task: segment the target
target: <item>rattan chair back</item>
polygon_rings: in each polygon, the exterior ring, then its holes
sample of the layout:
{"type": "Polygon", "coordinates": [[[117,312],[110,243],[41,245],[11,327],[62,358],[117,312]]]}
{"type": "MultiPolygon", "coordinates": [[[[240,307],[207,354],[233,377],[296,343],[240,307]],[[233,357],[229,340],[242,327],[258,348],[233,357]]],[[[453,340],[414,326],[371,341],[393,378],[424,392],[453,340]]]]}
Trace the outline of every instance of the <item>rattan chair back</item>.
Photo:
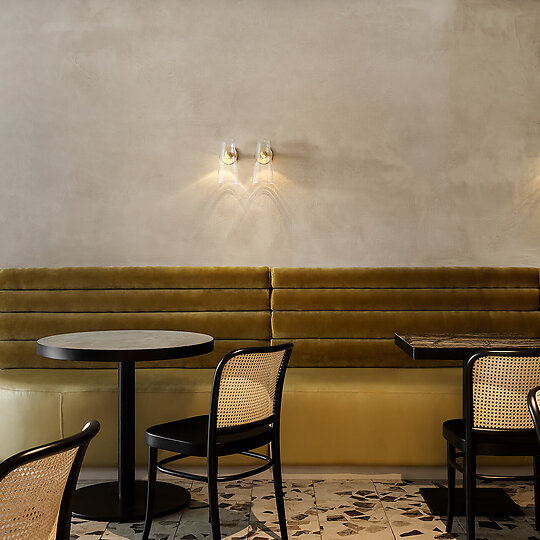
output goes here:
{"type": "Polygon", "coordinates": [[[231,428],[260,422],[270,418],[277,412],[276,408],[279,404],[285,371],[292,345],[288,344],[280,347],[253,348],[236,351],[225,356],[216,370],[213,393],[213,400],[215,404],[216,428],[231,428]]]}
{"type": "Polygon", "coordinates": [[[470,383],[472,387],[472,429],[510,430],[525,430],[534,428],[527,406],[527,396],[532,388],[540,385],[540,353],[536,356],[520,352],[501,351],[484,353],[474,356],[470,372],[470,383]]]}
{"type": "Polygon", "coordinates": [[[99,423],[92,421],[86,425],[82,432],[74,436],[15,455],[0,465],[0,538],[4,540],[63,540],[69,538],[71,511],[71,500],[83,456],[89,441],[99,430],[99,423]]]}

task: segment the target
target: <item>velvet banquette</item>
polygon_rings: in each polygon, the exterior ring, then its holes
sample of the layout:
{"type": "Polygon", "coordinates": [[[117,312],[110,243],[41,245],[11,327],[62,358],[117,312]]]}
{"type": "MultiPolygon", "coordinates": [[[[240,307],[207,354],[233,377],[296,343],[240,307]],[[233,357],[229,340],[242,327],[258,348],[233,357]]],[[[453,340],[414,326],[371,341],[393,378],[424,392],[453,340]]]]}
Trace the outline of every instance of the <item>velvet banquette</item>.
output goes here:
{"type": "Polygon", "coordinates": [[[43,359],[36,354],[36,339],[47,335],[76,331],[116,329],[169,329],[208,333],[216,338],[214,353],[194,358],[141,363],[136,372],[137,462],[146,463],[145,427],[190,415],[207,414],[214,368],[224,353],[241,347],[294,342],[294,348],[285,382],[282,415],[282,463],[292,465],[380,465],[384,466],[437,465],[444,463],[445,449],[441,433],[441,422],[461,414],[461,363],[457,361],[414,361],[394,345],[393,333],[460,332],[491,332],[540,337],[539,284],[537,268],[278,268],[256,267],[82,267],[78,268],[14,268],[0,271],[0,430],[11,435],[0,442],[0,458],[77,430],[87,417],[98,418],[103,428],[86,455],[86,465],[103,466],[116,464],[117,369],[101,364],[43,359]]]}

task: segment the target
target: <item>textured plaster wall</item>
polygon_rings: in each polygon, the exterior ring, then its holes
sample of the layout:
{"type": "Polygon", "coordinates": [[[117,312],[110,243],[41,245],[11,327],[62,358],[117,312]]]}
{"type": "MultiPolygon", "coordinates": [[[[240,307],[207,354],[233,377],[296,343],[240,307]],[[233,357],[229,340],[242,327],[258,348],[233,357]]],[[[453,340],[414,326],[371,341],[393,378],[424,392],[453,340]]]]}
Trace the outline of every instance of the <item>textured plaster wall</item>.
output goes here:
{"type": "Polygon", "coordinates": [[[129,265],[270,265],[285,266],[540,265],[540,0],[202,0],[0,0],[0,266],[129,265]],[[275,152],[275,184],[269,188],[251,185],[254,152],[258,138],[271,138],[275,152]],[[240,153],[238,186],[217,185],[218,153],[222,139],[235,137],[240,153]]]}

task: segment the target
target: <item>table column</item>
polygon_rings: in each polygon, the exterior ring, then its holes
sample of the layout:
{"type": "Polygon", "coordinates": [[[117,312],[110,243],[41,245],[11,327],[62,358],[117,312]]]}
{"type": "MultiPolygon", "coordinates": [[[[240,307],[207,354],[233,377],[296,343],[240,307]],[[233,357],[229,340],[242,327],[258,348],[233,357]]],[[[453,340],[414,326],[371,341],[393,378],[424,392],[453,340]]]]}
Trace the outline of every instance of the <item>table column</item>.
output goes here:
{"type": "Polygon", "coordinates": [[[120,361],[118,365],[118,493],[121,514],[127,514],[133,506],[135,489],[135,363],[128,361],[120,361]]]}
{"type": "MultiPolygon", "coordinates": [[[[135,361],[119,361],[118,366],[118,482],[108,482],[80,488],[76,491],[73,506],[73,515],[84,519],[102,521],[125,522],[142,521],[145,515],[147,482],[135,480],[135,361]]],[[[190,493],[180,486],[166,482],[157,482],[154,509],[154,516],[158,517],[172,513],[186,506],[190,500],[190,493]]]]}

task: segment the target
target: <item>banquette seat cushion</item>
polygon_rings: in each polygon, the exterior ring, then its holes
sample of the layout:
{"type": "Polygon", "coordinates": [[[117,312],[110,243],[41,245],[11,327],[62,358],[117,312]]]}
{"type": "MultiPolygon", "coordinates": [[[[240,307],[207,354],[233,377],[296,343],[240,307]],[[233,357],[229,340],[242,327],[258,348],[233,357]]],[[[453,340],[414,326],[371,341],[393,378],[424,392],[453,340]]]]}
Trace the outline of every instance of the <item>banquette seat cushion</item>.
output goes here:
{"type": "Polygon", "coordinates": [[[435,465],[444,463],[445,451],[440,431],[443,420],[461,415],[461,362],[415,362],[393,344],[393,332],[485,332],[516,333],[532,337],[540,335],[538,272],[533,268],[401,268],[375,269],[199,268],[151,267],[123,268],[0,269],[0,430],[6,435],[0,444],[0,457],[77,430],[89,417],[99,418],[103,428],[87,454],[86,465],[113,465],[116,461],[117,371],[100,364],[68,362],[41,358],[35,354],[35,340],[46,335],[72,331],[139,328],[199,331],[216,337],[215,353],[199,357],[138,365],[136,376],[136,454],[139,465],[145,463],[144,429],[149,425],[207,412],[214,366],[226,351],[245,346],[293,341],[295,348],[285,382],[282,420],[283,460],[285,464],[384,465],[435,465]]]}
{"type": "MultiPolygon", "coordinates": [[[[434,465],[444,462],[444,450],[439,436],[443,419],[459,416],[460,409],[461,373],[456,368],[400,369],[383,371],[379,368],[340,368],[325,370],[318,368],[292,368],[287,373],[283,399],[282,430],[282,446],[285,463],[300,465],[434,465]]],[[[99,437],[94,440],[85,461],[86,465],[107,466],[116,464],[117,446],[117,373],[111,369],[80,370],[76,369],[3,370],[0,379],[0,429],[9,434],[1,442],[2,453],[8,456],[13,450],[31,446],[36,441],[53,440],[78,430],[86,418],[99,418],[103,426],[99,437]]],[[[147,451],[144,441],[145,428],[154,424],[207,413],[213,373],[212,369],[159,368],[137,370],[136,417],[136,461],[141,465],[146,462],[147,451]]]]}

